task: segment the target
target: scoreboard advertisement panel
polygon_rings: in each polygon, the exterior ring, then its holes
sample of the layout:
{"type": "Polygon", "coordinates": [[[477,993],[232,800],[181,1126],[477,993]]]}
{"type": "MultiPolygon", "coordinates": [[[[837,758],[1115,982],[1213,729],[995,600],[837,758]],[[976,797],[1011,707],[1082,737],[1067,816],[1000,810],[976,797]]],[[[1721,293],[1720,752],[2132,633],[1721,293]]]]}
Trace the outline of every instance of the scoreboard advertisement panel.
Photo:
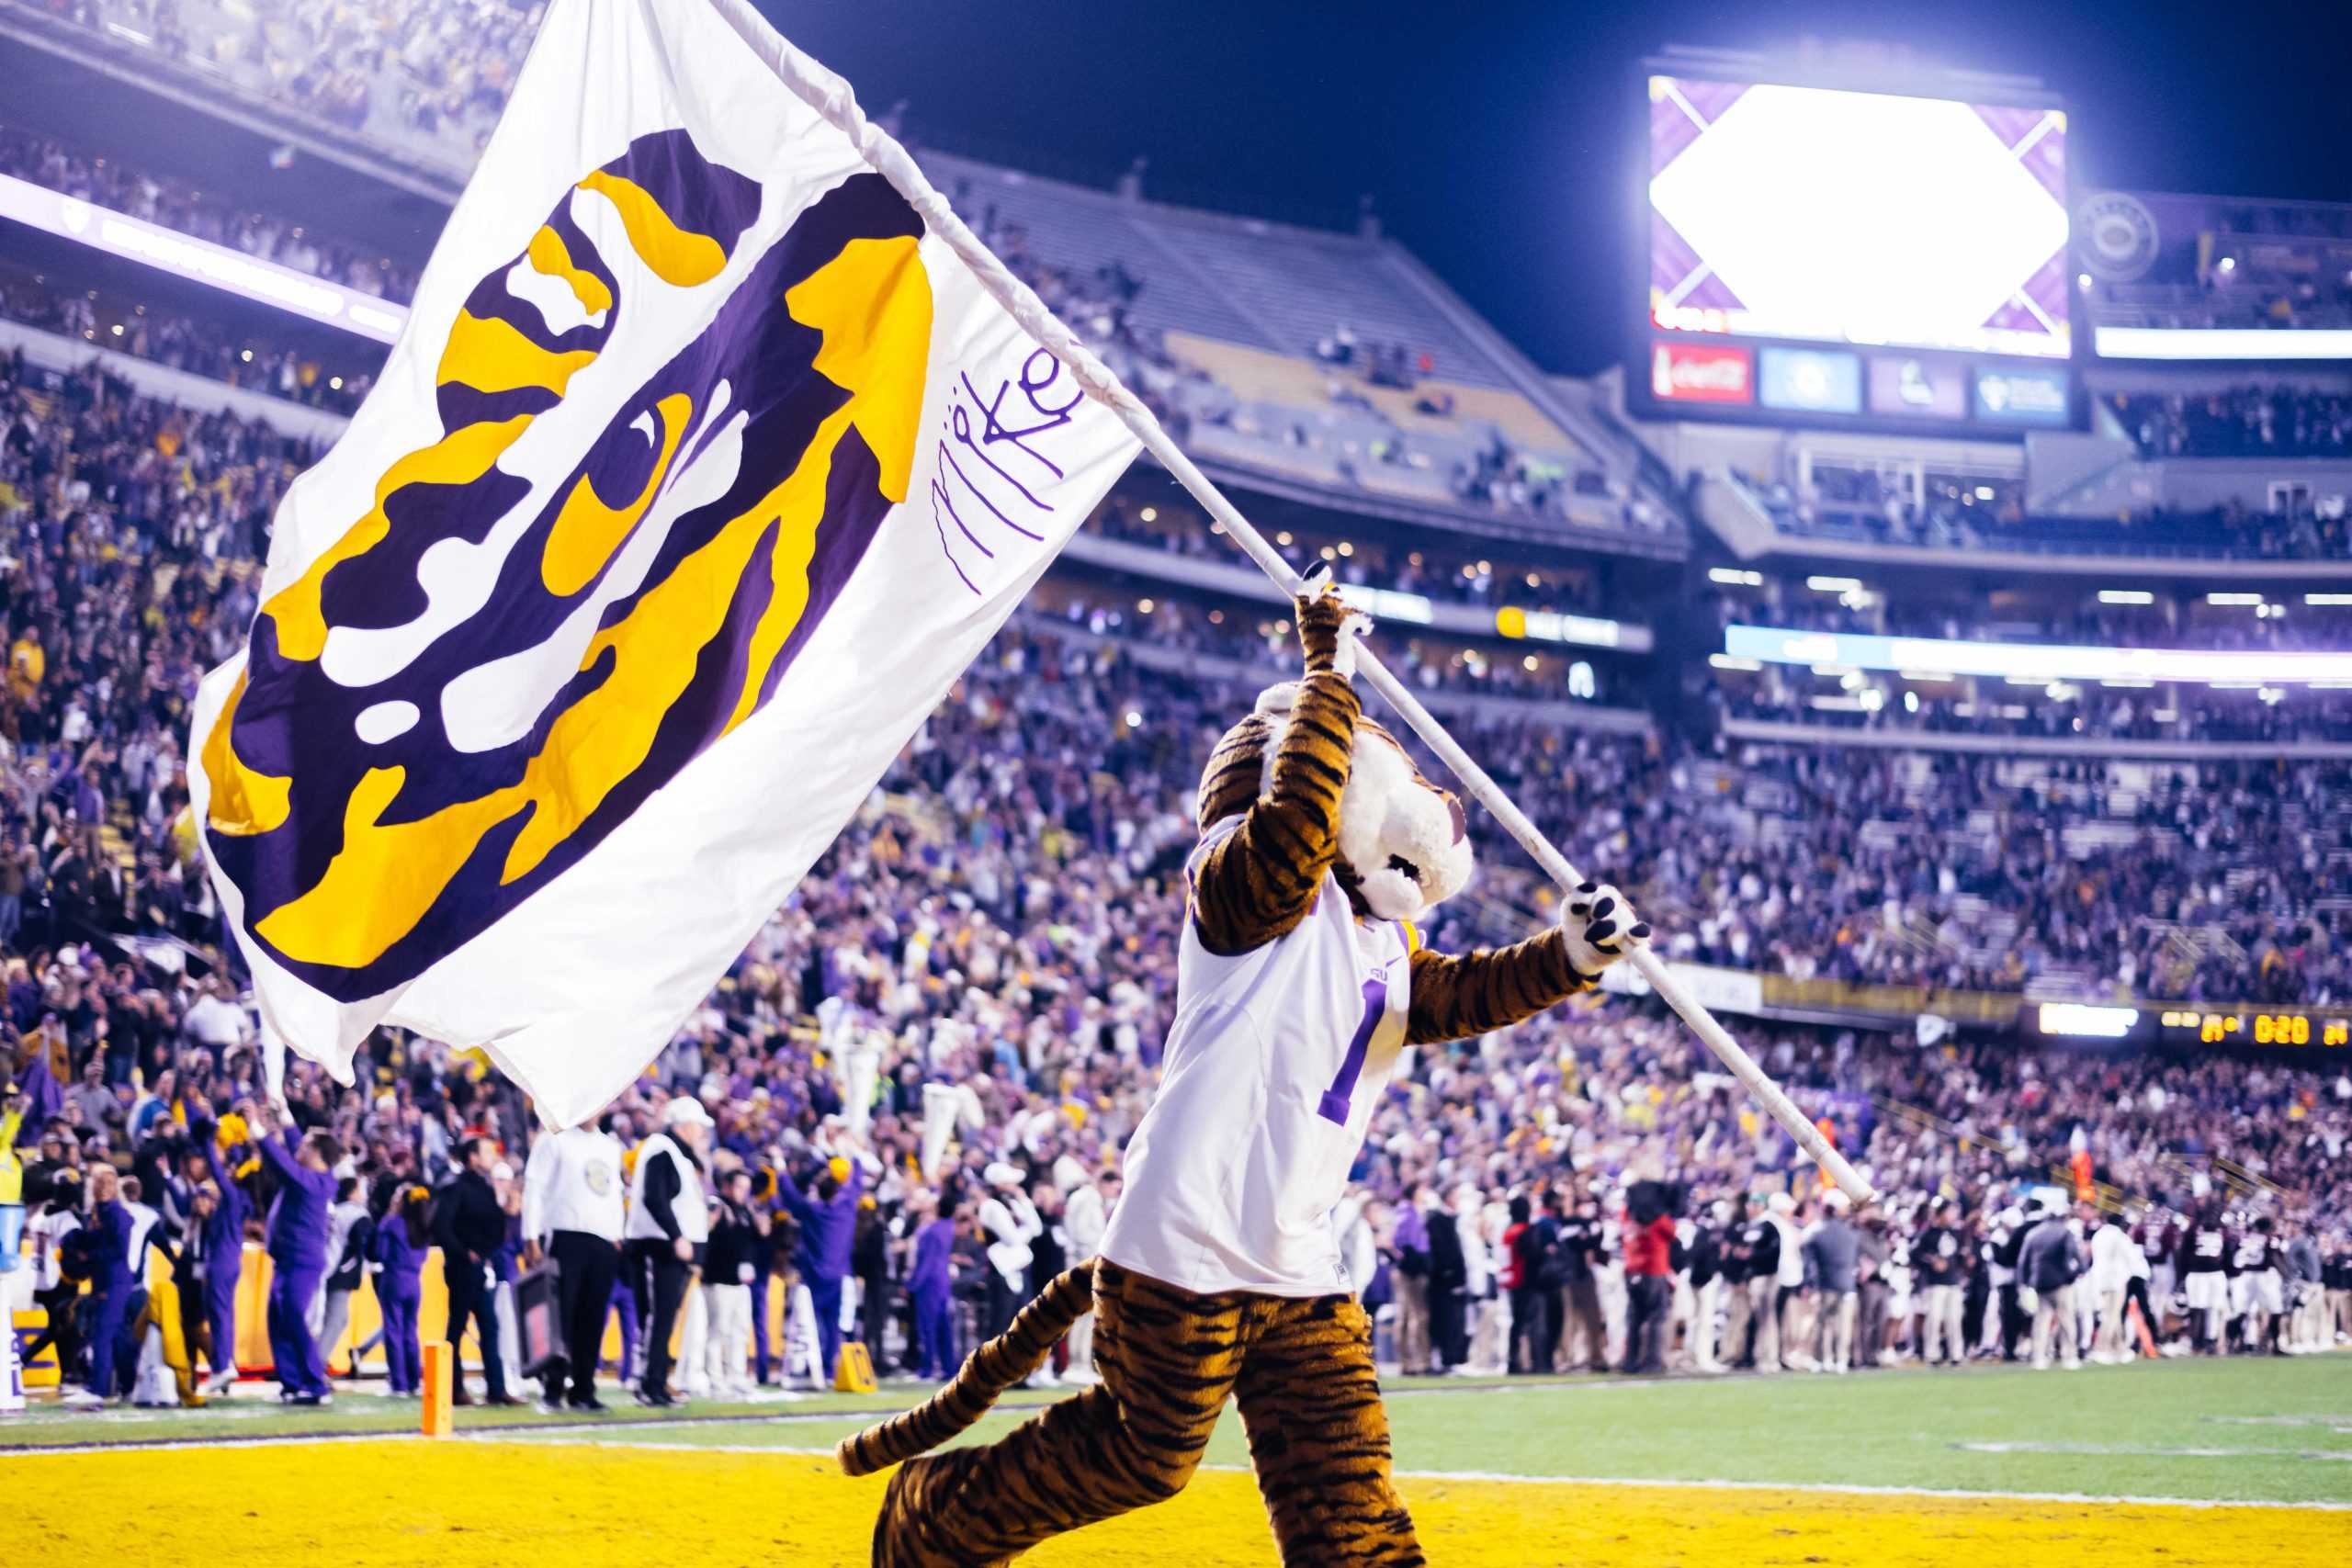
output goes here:
{"type": "Polygon", "coordinates": [[[2153,1003],[2137,1006],[2061,1002],[2030,1003],[2019,1010],[2019,1023],[2028,1032],[2050,1039],[2157,1044],[2180,1047],[2284,1049],[2352,1053],[2352,1009],[2270,1008],[2182,1003],[2153,1003]]]}
{"type": "Polygon", "coordinates": [[[2064,111],[2052,104],[1996,103],[1757,80],[1724,80],[1656,68],[1649,74],[1644,200],[1645,288],[1643,351],[1652,373],[1636,383],[1656,415],[1905,425],[2011,434],[2074,422],[2074,285],[2064,111]]]}

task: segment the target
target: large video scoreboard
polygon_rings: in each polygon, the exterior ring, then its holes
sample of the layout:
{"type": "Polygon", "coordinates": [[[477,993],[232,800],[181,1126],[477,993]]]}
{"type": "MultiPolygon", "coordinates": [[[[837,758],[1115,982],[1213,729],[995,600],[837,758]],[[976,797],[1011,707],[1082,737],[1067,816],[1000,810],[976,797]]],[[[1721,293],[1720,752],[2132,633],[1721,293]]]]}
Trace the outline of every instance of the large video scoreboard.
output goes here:
{"type": "Polygon", "coordinates": [[[1629,378],[1634,400],[1654,415],[1742,418],[1982,434],[2068,426],[2075,421],[2065,113],[2052,103],[1998,103],[1690,74],[1679,66],[1647,74],[1646,293],[1639,372],[1629,378]]]}

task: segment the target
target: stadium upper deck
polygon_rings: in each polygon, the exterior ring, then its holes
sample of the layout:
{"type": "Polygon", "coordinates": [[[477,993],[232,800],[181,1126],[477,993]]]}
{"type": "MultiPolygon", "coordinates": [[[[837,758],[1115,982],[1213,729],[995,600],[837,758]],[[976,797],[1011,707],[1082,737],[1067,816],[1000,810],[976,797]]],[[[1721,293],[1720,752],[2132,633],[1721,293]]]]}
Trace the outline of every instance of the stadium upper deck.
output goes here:
{"type": "MultiPolygon", "coordinates": [[[[1197,456],[1229,480],[1395,518],[1641,556],[1679,557],[1686,540],[1676,500],[1646,482],[1640,448],[1570,400],[1396,243],[1376,231],[1329,232],[1146,202],[1132,186],[1104,192],[931,152],[922,161],[968,219],[1155,403],[1197,456]]],[[[40,62],[166,96],[185,110],[222,116],[445,205],[459,188],[536,22],[537,9],[502,4],[342,6],[324,21],[307,9],[272,5],[228,9],[199,0],[160,21],[131,0],[99,0],[62,9],[0,0],[0,45],[40,62]],[[492,43],[458,66],[435,43],[453,28],[491,25],[492,43]]],[[[98,135],[103,120],[61,94],[24,112],[50,133],[73,121],[98,135]]],[[[316,224],[368,224],[322,190],[316,224]]],[[[415,234],[395,265],[421,260],[431,230],[415,234]]],[[[162,164],[167,150],[149,145],[136,156],[162,164]]]]}

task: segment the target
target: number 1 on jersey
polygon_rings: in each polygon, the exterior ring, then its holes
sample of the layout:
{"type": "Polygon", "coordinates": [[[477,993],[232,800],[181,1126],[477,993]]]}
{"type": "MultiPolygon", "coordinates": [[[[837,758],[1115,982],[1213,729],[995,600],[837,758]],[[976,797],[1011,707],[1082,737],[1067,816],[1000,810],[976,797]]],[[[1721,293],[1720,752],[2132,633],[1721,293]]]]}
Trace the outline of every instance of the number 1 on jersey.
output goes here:
{"type": "Polygon", "coordinates": [[[1371,1041],[1385,1013],[1387,995],[1386,978],[1376,976],[1363,983],[1364,1011],[1330,1089],[1321,1095],[1317,1109],[1319,1116],[1344,1128],[1351,1113],[1351,1101],[1367,1055],[1371,1041]]]}

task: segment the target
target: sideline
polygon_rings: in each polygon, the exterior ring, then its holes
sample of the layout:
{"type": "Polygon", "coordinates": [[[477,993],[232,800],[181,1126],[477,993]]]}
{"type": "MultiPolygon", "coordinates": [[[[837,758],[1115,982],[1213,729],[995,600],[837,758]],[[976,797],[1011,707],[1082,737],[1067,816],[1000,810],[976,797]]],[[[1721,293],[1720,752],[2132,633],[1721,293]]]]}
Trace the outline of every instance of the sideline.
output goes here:
{"type": "MultiPolygon", "coordinates": [[[[1623,1489],[1724,1490],[1771,1494],[1832,1496],[1839,1495],[2084,1506],[2122,1506],[2211,1511],[2240,1508],[2294,1513],[2352,1514],[2352,1502],[2176,1497],[2138,1495],[1999,1491],[1852,1483],[1568,1475],[1534,1475],[1477,1471],[1400,1469],[1393,1472],[1398,1481],[1623,1489]]],[[[852,1418],[855,1413],[812,1414],[786,1416],[718,1416],[642,1421],[600,1429],[553,1425],[467,1430],[457,1440],[478,1444],[516,1442],[518,1434],[536,1434],[538,1440],[522,1445],[830,1459],[835,1450],[758,1444],[712,1444],[634,1440],[628,1433],[724,1422],[745,1424],[852,1418]]],[[[359,1434],[273,1435],[153,1442],[48,1446],[0,1450],[0,1459],[208,1450],[256,1446],[309,1446],[423,1440],[413,1433],[363,1433],[359,1434]]],[[[1203,1472],[1251,1474],[1245,1465],[1203,1464],[1203,1472]]]]}

